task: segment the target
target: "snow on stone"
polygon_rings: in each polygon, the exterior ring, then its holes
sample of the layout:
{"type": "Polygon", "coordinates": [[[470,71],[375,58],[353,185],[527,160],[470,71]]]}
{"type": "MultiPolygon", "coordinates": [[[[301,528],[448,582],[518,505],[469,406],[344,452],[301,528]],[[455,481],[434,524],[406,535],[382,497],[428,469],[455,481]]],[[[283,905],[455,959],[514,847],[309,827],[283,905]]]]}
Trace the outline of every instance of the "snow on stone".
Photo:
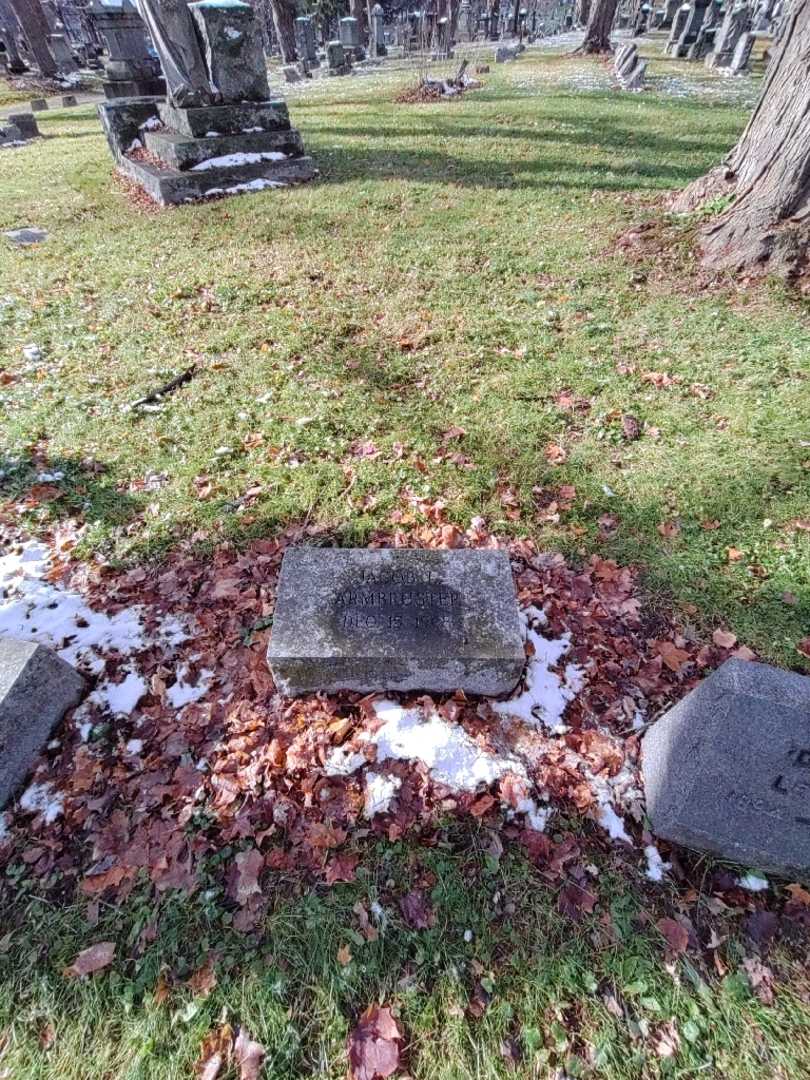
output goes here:
{"type": "Polygon", "coordinates": [[[455,791],[474,791],[480,786],[488,786],[509,772],[525,777],[525,768],[516,758],[486,752],[458,725],[449,723],[433,711],[428,717],[419,709],[405,709],[390,700],[375,702],[374,709],[383,725],[368,738],[376,744],[378,763],[389,759],[402,760],[420,760],[425,764],[434,779],[455,791]]]}
{"type": "Polygon", "coordinates": [[[139,754],[143,748],[143,741],[139,739],[130,739],[126,744],[125,748],[128,754],[139,754]]]}
{"type": "Polygon", "coordinates": [[[525,689],[509,700],[502,702],[494,702],[492,707],[500,716],[512,716],[535,728],[542,726],[554,732],[562,733],[565,729],[561,722],[565,709],[584,685],[584,673],[577,665],[567,664],[562,674],[554,671],[570,648],[570,634],[565,634],[561,639],[549,639],[538,633],[534,626],[545,624],[545,614],[532,606],[522,613],[527,638],[534,648],[534,654],[528,662],[525,678],[525,689]]]}
{"type": "Polygon", "coordinates": [[[238,40],[242,37],[242,33],[234,27],[227,26],[224,30],[224,34],[229,40],[234,41],[238,40]]]}
{"type": "Polygon", "coordinates": [[[263,152],[238,152],[207,159],[192,167],[192,171],[203,171],[216,168],[228,168],[256,164],[265,161],[281,161],[287,159],[287,155],[278,151],[267,151],[263,152]]]}
{"type": "Polygon", "coordinates": [[[769,889],[769,883],[767,879],[752,873],[750,873],[738,879],[738,885],[742,888],[752,892],[760,892],[769,889]]]}
{"type": "Polygon", "coordinates": [[[50,824],[63,813],[63,797],[61,793],[55,792],[51,784],[47,783],[35,783],[29,786],[19,800],[19,805],[22,810],[29,813],[43,813],[45,824],[50,824]]]}
{"type": "Polygon", "coordinates": [[[171,706],[175,709],[180,709],[190,703],[200,700],[209,690],[214,673],[210,670],[204,668],[199,672],[196,686],[186,681],[190,673],[188,665],[181,665],[176,672],[176,682],[166,690],[166,696],[171,706]]]}
{"type": "Polygon", "coordinates": [[[650,844],[644,847],[644,852],[647,862],[647,867],[645,875],[649,880],[656,882],[662,882],[665,872],[671,869],[671,864],[664,861],[657,848],[654,844],[650,844]]]}
{"type": "Polygon", "coordinates": [[[377,814],[388,812],[390,805],[401,785],[401,780],[397,777],[384,775],[377,773],[368,773],[366,777],[364,803],[364,811],[367,818],[371,818],[377,814]]]}
{"type": "MultiPolygon", "coordinates": [[[[39,643],[52,648],[71,665],[94,675],[101,675],[111,654],[125,660],[156,642],[168,649],[188,639],[186,628],[174,617],[164,618],[149,640],[142,619],[142,608],[134,607],[110,615],[92,609],[80,594],[46,579],[51,567],[51,552],[44,545],[31,541],[0,557],[0,635],[39,643]]],[[[130,715],[149,687],[132,660],[119,667],[118,675],[124,674],[124,680],[102,679],[75,715],[81,724],[82,738],[89,736],[87,706],[93,704],[116,715],[130,715]]]]}

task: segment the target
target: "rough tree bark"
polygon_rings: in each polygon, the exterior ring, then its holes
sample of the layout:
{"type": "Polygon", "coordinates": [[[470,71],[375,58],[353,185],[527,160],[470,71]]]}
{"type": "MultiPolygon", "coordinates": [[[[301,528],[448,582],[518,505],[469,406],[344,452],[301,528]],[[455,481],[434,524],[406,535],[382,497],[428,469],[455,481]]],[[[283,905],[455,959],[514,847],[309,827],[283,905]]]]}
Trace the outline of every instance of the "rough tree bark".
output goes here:
{"type": "Polygon", "coordinates": [[[357,19],[361,44],[367,47],[369,42],[368,21],[368,16],[366,0],[349,0],[349,14],[353,17],[357,19]]]}
{"type": "Polygon", "coordinates": [[[590,54],[612,52],[610,36],[619,0],[592,0],[590,8],[584,41],[579,51],[590,54]]]}
{"type": "Polygon", "coordinates": [[[576,0],[574,22],[575,26],[579,26],[584,27],[588,24],[591,0],[576,0]]]}
{"type": "Polygon", "coordinates": [[[283,61],[288,64],[293,63],[298,59],[295,37],[295,27],[294,22],[296,15],[296,8],[294,0],[270,0],[274,25],[283,61]]]}
{"type": "Polygon", "coordinates": [[[790,279],[807,271],[810,254],[810,46],[810,0],[794,0],[785,16],[781,34],[766,74],[758,104],[742,136],[724,163],[688,187],[669,204],[675,212],[688,212],[719,196],[732,195],[733,203],[701,231],[700,243],[704,265],[712,268],[739,270],[747,272],[768,271],[790,279]]]}
{"type": "Polygon", "coordinates": [[[50,30],[46,17],[38,0],[10,0],[10,7],[14,13],[30,49],[43,76],[53,79],[58,73],[58,68],[48,40],[50,30]]]}

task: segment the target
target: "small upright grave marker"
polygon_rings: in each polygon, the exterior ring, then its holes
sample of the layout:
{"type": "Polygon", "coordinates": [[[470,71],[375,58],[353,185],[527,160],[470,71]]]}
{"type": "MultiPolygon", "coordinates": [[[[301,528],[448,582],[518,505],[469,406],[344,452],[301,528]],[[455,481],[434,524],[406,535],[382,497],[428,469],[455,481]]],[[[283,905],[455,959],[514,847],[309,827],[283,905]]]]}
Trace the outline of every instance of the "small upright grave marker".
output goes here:
{"type": "Polygon", "coordinates": [[[524,639],[508,557],[504,552],[489,550],[349,550],[304,547],[289,549],[283,559],[268,659],[277,687],[287,695],[344,689],[361,691],[394,690],[466,691],[474,694],[503,695],[515,688],[524,666],[524,639]]]}
{"type": "Polygon", "coordinates": [[[730,659],[651,727],[643,741],[643,771],[648,810],[654,830],[660,837],[738,862],[788,876],[810,876],[810,678],[760,664],[730,659]]]}

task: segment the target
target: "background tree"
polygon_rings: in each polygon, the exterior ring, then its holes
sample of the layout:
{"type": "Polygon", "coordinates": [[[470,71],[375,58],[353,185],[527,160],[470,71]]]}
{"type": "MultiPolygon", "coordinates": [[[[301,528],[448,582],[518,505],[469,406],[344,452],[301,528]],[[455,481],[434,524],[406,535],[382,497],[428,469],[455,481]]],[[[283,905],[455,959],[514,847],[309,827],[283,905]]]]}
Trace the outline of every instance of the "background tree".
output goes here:
{"type": "Polygon", "coordinates": [[[584,42],[578,51],[590,54],[612,52],[610,36],[619,0],[591,0],[584,42]]]}
{"type": "Polygon", "coordinates": [[[724,163],[693,183],[669,204],[674,211],[690,211],[720,197],[732,197],[732,203],[702,229],[700,244],[704,266],[753,272],[767,270],[792,279],[807,269],[810,250],[810,0],[791,0],[764,82],[757,106],[743,134],[724,163]]]}
{"type": "Polygon", "coordinates": [[[576,0],[574,22],[574,26],[587,26],[589,16],[591,0],[576,0]]]}
{"type": "Polygon", "coordinates": [[[367,46],[369,41],[368,18],[368,12],[366,0],[349,0],[349,14],[358,21],[359,32],[361,44],[367,46]]]}
{"type": "Polygon", "coordinates": [[[50,47],[49,39],[50,29],[39,0],[9,0],[10,6],[18,22],[42,75],[49,78],[55,77],[58,73],[58,67],[50,47]]]}
{"type": "Polygon", "coordinates": [[[293,63],[298,59],[295,35],[295,26],[294,22],[297,12],[295,0],[270,0],[274,26],[282,58],[285,63],[293,63]]]}

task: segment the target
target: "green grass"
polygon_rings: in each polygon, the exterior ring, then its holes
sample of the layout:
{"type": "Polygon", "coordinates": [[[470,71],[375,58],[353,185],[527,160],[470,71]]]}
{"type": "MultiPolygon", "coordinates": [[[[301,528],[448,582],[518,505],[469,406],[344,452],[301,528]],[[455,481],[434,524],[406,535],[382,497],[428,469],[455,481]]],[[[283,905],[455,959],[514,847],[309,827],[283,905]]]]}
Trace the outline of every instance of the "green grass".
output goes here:
{"type": "MultiPolygon", "coordinates": [[[[354,80],[292,99],[293,118],[322,171],[318,182],[298,189],[150,214],[133,207],[110,179],[110,159],[91,108],[43,117],[44,142],[0,157],[0,224],[45,226],[53,235],[40,249],[0,252],[3,282],[1,366],[23,377],[3,390],[3,447],[13,455],[41,446],[66,474],[66,496],[92,523],[87,545],[121,558],[145,558],[198,530],[217,540],[266,532],[303,519],[326,523],[343,543],[363,542],[374,528],[387,528],[405,490],[446,500],[450,519],[465,524],[478,513],[496,530],[531,534],[570,553],[594,551],[645,564],[651,595],[685,606],[711,627],[722,620],[765,655],[791,665],[802,662],[794,647],[810,617],[810,537],[790,525],[808,512],[807,382],[810,339],[805,309],[774,286],[704,288],[694,277],[686,225],[676,228],[669,259],[657,274],[655,256],[630,261],[615,240],[633,221],[660,215],[655,199],[705,170],[733,144],[747,112],[721,100],[579,91],[553,79],[587,67],[566,59],[534,56],[486,77],[486,88],[448,105],[402,106],[391,100],[406,74],[380,85],[354,80]],[[158,413],[134,416],[122,407],[196,361],[202,371],[158,413]],[[532,489],[576,485],[575,505],[554,528],[545,526],[533,508],[532,489]],[[434,462],[443,432],[453,424],[467,429],[463,449],[474,469],[434,462]],[[623,443],[618,416],[626,411],[661,434],[623,443]],[[523,510],[520,522],[507,520],[497,492],[505,482],[516,488],[523,510]],[[566,387],[589,400],[587,414],[560,411],[554,397],[566,387]],[[46,352],[42,370],[25,374],[20,348],[33,340],[46,352]],[[134,495],[126,488],[150,471],[168,474],[162,490],[134,495]],[[371,438],[382,453],[374,459],[353,457],[352,443],[371,438]],[[662,371],[681,381],[659,390],[639,376],[662,371]],[[568,461],[555,467],[543,455],[550,441],[564,446],[568,461]],[[605,539],[597,525],[602,514],[616,515],[617,529],[605,539]],[[657,526],[676,518],[682,527],[676,538],[662,538],[657,526]],[[262,493],[247,514],[237,500],[256,485],[262,493]],[[201,502],[193,479],[211,477],[212,496],[201,502]],[[264,443],[247,451],[242,440],[257,432],[264,443]],[[710,387],[708,400],[689,392],[695,383],[710,387]],[[781,601],[786,590],[799,597],[798,607],[781,601]],[[729,546],[744,553],[729,565],[729,546]],[[87,474],[87,458],[104,470],[87,474]]],[[[20,493],[31,475],[17,470],[9,490],[20,493]]]]}
{"type": "MultiPolygon", "coordinates": [[[[748,115],[740,100],[578,90],[565,80],[600,68],[558,57],[526,57],[487,76],[485,88],[449,105],[402,106],[392,100],[408,76],[316,84],[291,98],[292,115],[322,173],[311,186],[157,213],[139,210],[110,179],[111,160],[90,107],[40,117],[45,141],[0,156],[0,228],[39,225],[52,233],[46,245],[24,251],[0,246],[0,370],[15,378],[0,385],[0,482],[7,498],[25,496],[44,462],[64,472],[62,499],[31,508],[32,525],[77,512],[90,524],[83,547],[127,562],[156,556],[191,535],[212,545],[308,521],[326,525],[342,543],[361,543],[408,513],[407,493],[446,501],[448,519],[463,525],[480,513],[497,532],[528,535],[577,559],[595,551],[644,566],[650,605],[678,610],[687,628],[726,624],[765,656],[795,667],[810,617],[810,535],[792,524],[810,515],[807,402],[810,344],[806,307],[776,286],[707,282],[694,272],[689,221],[667,226],[664,253],[629,256],[616,240],[633,222],[660,217],[659,197],[708,169],[734,142],[748,115]],[[154,413],[136,414],[123,407],[196,362],[199,374],[154,413]],[[456,444],[473,468],[438,460],[444,432],[455,424],[468,433],[456,444]],[[550,524],[541,509],[563,484],[577,487],[573,506],[550,524]],[[622,439],[621,415],[630,413],[647,428],[636,442],[622,439]],[[589,410],[565,411],[555,401],[564,388],[587,400],[589,410]],[[505,486],[515,489],[522,515],[513,521],[500,500],[505,486]],[[20,350],[33,341],[45,359],[33,369],[20,350]],[[661,372],[678,381],[659,389],[642,375],[661,372]],[[159,490],[138,490],[150,473],[166,474],[159,490]],[[566,449],[562,465],[546,461],[550,442],[566,449]],[[356,447],[369,439],[381,453],[362,457],[356,447]]],[[[187,1078],[206,1032],[226,1013],[267,1047],[266,1077],[343,1077],[345,1035],[370,1000],[395,1002],[407,1032],[409,1073],[432,1080],[509,1076],[500,1045],[512,1037],[521,1051],[518,1076],[649,1077],[801,1077],[810,1057],[807,972],[787,950],[769,959],[779,982],[775,1005],[753,998],[740,965],[747,946],[730,913],[721,975],[692,956],[668,969],[654,920],[673,898],[633,885],[613,864],[600,865],[598,911],[577,927],[556,912],[556,890],[515,854],[493,866],[476,834],[444,837],[437,847],[382,845],[368,852],[356,885],[308,889],[279,878],[266,924],[253,940],[233,932],[221,893],[162,898],[153,941],[140,939],[156,908],[137,893],[89,927],[85,910],[30,893],[23,865],[9,867],[0,946],[0,1075],[28,1078],[187,1078]],[[424,871],[435,875],[436,928],[418,933],[402,925],[395,900],[424,871]],[[60,974],[81,947],[111,937],[119,946],[113,970],[81,984],[60,974]],[[151,996],[162,968],[179,984],[216,949],[219,986],[202,1002],[178,984],[162,1006],[151,996]],[[383,903],[390,922],[378,942],[363,941],[352,908],[358,899],[383,903]],[[656,1032],[675,1017],[682,1047],[671,1062],[655,1052],[656,1032]],[[479,977],[494,998],[479,1021],[464,1012],[479,977]],[[606,993],[627,1005],[623,1021],[607,1011],[606,993]],[[39,1044],[48,1023],[57,1033],[50,1049],[39,1044]],[[354,956],[346,968],[336,958],[345,943],[354,956]]],[[[690,68],[661,62],[651,68],[654,87],[690,68]]]]}
{"type": "MultiPolygon", "coordinates": [[[[99,924],[89,930],[83,911],[57,910],[34,897],[17,900],[0,960],[0,1063],[12,1077],[88,1080],[105,1077],[159,1080],[190,1077],[205,1034],[223,1020],[244,1025],[267,1049],[267,1078],[344,1077],[345,1040],[360,1013],[374,1000],[394,1004],[407,1035],[405,1066],[412,1077],[435,1079],[553,1076],[557,1067],[573,1077],[631,1080],[641,1076],[751,1078],[806,1076],[810,1042],[806,971],[800,950],[781,950],[768,959],[776,974],[776,1004],[766,1007],[753,996],[740,962],[751,949],[733,929],[733,916],[714,925],[731,933],[718,952],[727,970],[721,978],[693,954],[666,969],[664,943],[652,923],[664,898],[658,889],[634,890],[604,861],[594,885],[602,902],[595,914],[577,925],[556,912],[556,890],[518,856],[504,856],[499,865],[485,854],[486,835],[456,832],[417,854],[405,845],[378,844],[354,884],[293,894],[280,879],[263,929],[249,940],[229,929],[217,891],[191,899],[166,896],[158,909],[134,895],[121,910],[102,908],[99,924]],[[436,881],[431,894],[437,916],[434,928],[417,932],[404,925],[395,901],[421,877],[436,881]],[[61,972],[89,942],[117,940],[117,957],[109,971],[83,981],[67,980],[61,972]],[[217,987],[209,998],[196,998],[184,983],[211,950],[216,952],[217,987]],[[378,941],[364,940],[353,906],[380,902],[386,917],[378,941]],[[681,1041],[676,1058],[664,1060],[656,1049],[661,1031],[673,1019],[681,1041]],[[467,1011],[479,983],[493,996],[481,1018],[467,1011]],[[513,1073],[501,1053],[506,1039],[512,1039],[521,1059],[513,1073]],[[154,993],[161,971],[174,988],[166,1002],[156,1003],[154,993]],[[43,1049],[39,1041],[51,1024],[52,1044],[43,1049]],[[337,959],[343,945],[352,953],[348,966],[337,959]],[[156,927],[154,939],[141,937],[146,925],[156,927]]],[[[709,918],[701,904],[690,911],[694,920],[709,918]]]]}
{"type": "MultiPolygon", "coordinates": [[[[774,286],[703,288],[693,276],[685,225],[661,274],[653,257],[631,262],[615,240],[634,221],[661,213],[653,200],[705,170],[734,142],[747,114],[721,100],[577,91],[549,80],[525,87],[526,76],[572,71],[569,60],[533,57],[487,77],[486,88],[445,106],[394,105],[396,78],[379,87],[348,79],[332,99],[320,91],[292,100],[293,116],[321,170],[320,181],[298,189],[151,214],[135,209],[110,179],[110,162],[96,119],[88,108],[42,119],[45,142],[0,158],[0,221],[5,228],[34,222],[52,231],[47,245],[24,252],[3,249],[2,366],[22,374],[21,346],[34,340],[45,350],[45,366],[4,389],[3,445],[13,455],[41,445],[67,474],[64,487],[92,523],[88,545],[130,560],[152,554],[200,529],[216,540],[266,532],[303,519],[326,523],[342,542],[363,542],[373,528],[388,527],[406,489],[446,500],[451,521],[483,514],[493,529],[539,535],[545,544],[575,553],[595,550],[646,565],[650,592],[664,603],[693,604],[709,626],[722,620],[765,655],[791,665],[802,662],[794,647],[810,615],[810,536],[790,526],[808,512],[807,382],[810,339],[805,309],[774,286]],[[202,372],[158,413],[134,416],[122,407],[196,361],[202,372]],[[545,527],[533,508],[533,489],[575,484],[575,504],[556,527],[545,527]],[[453,424],[468,431],[461,447],[475,468],[434,463],[442,433],[453,424]],[[617,417],[627,411],[661,433],[626,444],[617,417]],[[524,511],[519,522],[507,521],[497,491],[504,482],[516,488],[524,511]],[[566,387],[589,400],[587,414],[560,411],[554,397],[566,387]],[[150,471],[168,474],[161,491],[130,495],[126,488],[150,471]],[[382,453],[372,460],[353,457],[352,443],[371,438],[382,453]],[[555,467],[543,455],[550,441],[564,446],[568,461],[555,467]],[[650,370],[681,380],[661,390],[639,377],[650,370]],[[239,508],[240,496],[259,485],[262,493],[248,514],[239,508]],[[597,525],[602,514],[616,515],[617,529],[605,540],[597,525]],[[193,479],[211,477],[212,496],[201,502],[193,479]],[[676,518],[682,530],[663,539],[657,526],[676,518]],[[242,441],[257,432],[265,441],[247,451],[242,441]],[[693,396],[693,383],[710,387],[709,399],[693,396]],[[88,476],[82,462],[90,458],[104,469],[88,476]],[[781,601],[785,591],[798,595],[798,607],[781,601]],[[744,554],[728,564],[729,546],[744,554]]],[[[10,490],[20,492],[30,475],[17,471],[10,490]]]]}

